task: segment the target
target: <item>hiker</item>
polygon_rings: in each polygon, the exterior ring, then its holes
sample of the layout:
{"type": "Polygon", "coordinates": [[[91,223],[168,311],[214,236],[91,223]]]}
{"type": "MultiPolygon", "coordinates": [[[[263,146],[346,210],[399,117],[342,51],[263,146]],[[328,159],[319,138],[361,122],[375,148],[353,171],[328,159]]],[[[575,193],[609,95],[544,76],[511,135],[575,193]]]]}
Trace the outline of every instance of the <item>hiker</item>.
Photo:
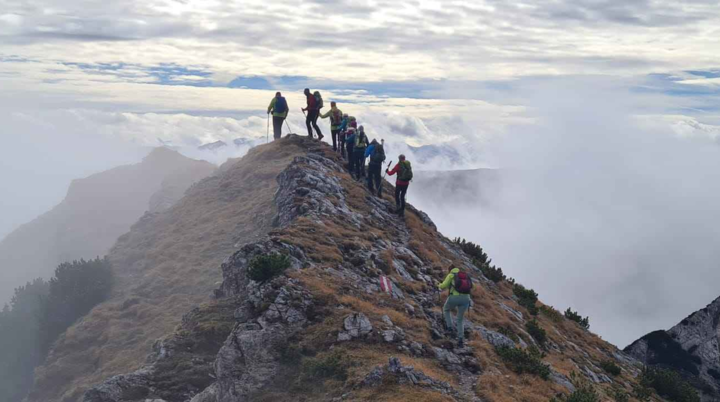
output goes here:
{"type": "Polygon", "coordinates": [[[283,122],[287,117],[289,110],[287,102],[285,98],[281,94],[281,92],[277,92],[275,96],[271,101],[268,108],[267,112],[268,114],[273,113],[273,121],[274,139],[276,140],[281,138],[282,126],[283,122]]]}
{"type": "Polygon", "coordinates": [[[443,282],[438,284],[439,290],[449,289],[449,295],[443,307],[443,312],[445,324],[446,332],[452,333],[456,331],[458,342],[458,348],[464,348],[464,315],[470,305],[470,293],[472,289],[472,281],[468,274],[451,265],[448,274],[443,282]],[[456,327],[453,326],[452,311],[457,307],[456,327]]]}
{"type": "Polygon", "coordinates": [[[331,129],[332,142],[334,151],[337,151],[337,144],[339,129],[340,125],[343,120],[343,114],[341,110],[337,108],[336,102],[332,100],[331,105],[331,109],[327,113],[319,115],[322,119],[330,117],[331,129]]]}
{"type": "Polygon", "coordinates": [[[391,176],[397,174],[395,190],[395,197],[397,209],[396,212],[399,216],[403,217],[405,208],[405,199],[410,182],[413,177],[412,168],[410,162],[406,160],[405,155],[399,155],[399,161],[392,170],[388,171],[386,168],[386,173],[391,176]]]}
{"type": "Polygon", "coordinates": [[[355,128],[349,127],[347,131],[346,144],[348,160],[348,169],[350,174],[353,175],[354,161],[354,146],[356,134],[355,128]]]}
{"type": "Polygon", "coordinates": [[[319,117],[319,112],[322,107],[322,99],[317,91],[313,95],[308,88],[305,88],[304,93],[306,97],[307,101],[307,107],[302,109],[303,112],[307,111],[306,118],[306,124],[308,132],[308,137],[313,138],[312,128],[314,127],[317,133],[319,141],[325,136],[323,136],[320,129],[317,124],[317,121],[319,117]]]}
{"type": "Polygon", "coordinates": [[[345,154],[346,147],[345,143],[347,132],[347,128],[349,121],[348,114],[344,112],[343,118],[338,128],[338,144],[341,157],[345,158],[346,152],[345,154]]]}
{"type": "Polygon", "coordinates": [[[368,165],[368,179],[367,177],[368,188],[371,193],[375,194],[374,185],[375,183],[378,189],[377,194],[378,198],[382,196],[381,170],[385,157],[384,147],[382,143],[378,143],[376,139],[374,139],[368,147],[365,153],[365,158],[370,157],[370,161],[368,165]]]}
{"type": "Polygon", "coordinates": [[[355,174],[355,178],[358,180],[365,176],[364,166],[366,149],[368,145],[368,140],[366,135],[364,131],[364,127],[362,125],[358,127],[357,133],[354,140],[354,148],[353,153],[354,161],[353,170],[355,174]]]}

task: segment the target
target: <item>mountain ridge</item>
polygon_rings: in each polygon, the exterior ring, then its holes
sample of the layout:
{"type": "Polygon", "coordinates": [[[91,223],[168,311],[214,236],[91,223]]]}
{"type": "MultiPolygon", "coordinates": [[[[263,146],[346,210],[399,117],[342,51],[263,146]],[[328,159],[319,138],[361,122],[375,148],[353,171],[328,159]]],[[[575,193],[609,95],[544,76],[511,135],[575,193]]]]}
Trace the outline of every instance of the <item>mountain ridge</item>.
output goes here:
{"type": "Polygon", "coordinates": [[[534,317],[519,301],[512,282],[490,282],[459,247],[440,233],[427,215],[409,205],[405,220],[392,214],[393,202],[387,182],[385,198],[374,197],[345,171],[342,161],[327,145],[294,135],[254,149],[219,176],[201,181],[177,204],[166,211],[143,218],[113,249],[116,267],[125,283],[113,299],[97,307],[57,343],[46,365],[39,369],[35,388],[28,401],[54,400],[94,402],[159,400],[169,402],[300,401],[384,401],[545,401],[559,393],[569,393],[580,385],[571,373],[576,373],[606,398],[617,388],[630,393],[640,371],[639,363],[558,313],[542,313],[534,317]],[[478,279],[472,295],[475,305],[467,315],[468,348],[458,348],[444,335],[441,310],[442,300],[435,287],[450,265],[460,266],[478,279]],[[531,351],[533,346],[542,350],[548,378],[521,373],[502,357],[503,348],[531,351]],[[93,353],[79,354],[71,345],[86,344],[87,328],[114,320],[141,325],[146,333],[140,337],[103,330],[90,337],[104,346],[93,353]],[[248,268],[258,256],[271,254],[287,256],[290,266],[287,272],[262,283],[248,279],[248,268]],[[189,238],[177,243],[171,268],[159,266],[154,253],[164,253],[163,248],[146,250],[142,256],[128,254],[128,242],[171,244],[163,236],[175,233],[189,238]],[[190,227],[204,218],[208,227],[223,223],[226,228],[263,227],[250,236],[233,236],[231,230],[208,237],[189,235],[190,227]],[[89,359],[95,362],[74,378],[74,388],[57,382],[67,377],[67,363],[89,359]],[[152,298],[179,316],[150,330],[150,325],[169,312],[149,309],[152,298]],[[223,222],[230,216],[212,212],[222,206],[247,219],[241,223],[223,222]],[[615,378],[605,374],[600,364],[608,359],[622,369],[615,378]],[[181,306],[168,287],[177,286],[189,292],[181,306]],[[535,340],[528,323],[542,327],[547,339],[535,340]],[[132,361],[112,365],[113,353],[133,356],[132,361]],[[381,291],[380,276],[387,276],[392,284],[392,293],[381,291]],[[213,249],[211,258],[200,250],[224,240],[225,246],[213,249]],[[201,271],[181,264],[184,258],[203,264],[201,271]],[[254,198],[256,205],[242,212],[234,209],[254,198]],[[234,187],[232,197],[224,190],[234,187]]]}

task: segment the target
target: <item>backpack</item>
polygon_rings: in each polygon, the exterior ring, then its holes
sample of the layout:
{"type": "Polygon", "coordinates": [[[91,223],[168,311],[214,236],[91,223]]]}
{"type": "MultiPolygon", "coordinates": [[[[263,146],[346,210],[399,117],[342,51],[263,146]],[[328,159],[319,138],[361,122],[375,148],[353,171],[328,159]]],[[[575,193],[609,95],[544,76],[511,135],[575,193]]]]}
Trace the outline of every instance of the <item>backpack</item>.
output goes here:
{"type": "Polygon", "coordinates": [[[324,106],[323,100],[319,91],[315,91],[313,95],[315,97],[316,103],[316,109],[321,110],[324,106]]]}
{"type": "Polygon", "coordinates": [[[386,159],[385,157],[385,153],[382,145],[380,144],[376,144],[374,148],[374,150],[371,156],[370,157],[370,163],[375,164],[380,164],[386,159]]]}
{"type": "Polygon", "coordinates": [[[364,132],[358,132],[355,138],[355,147],[358,148],[363,148],[367,147],[367,138],[364,132]]]}
{"type": "Polygon", "coordinates": [[[277,113],[284,113],[287,111],[288,107],[286,99],[283,97],[278,97],[276,101],[274,108],[274,112],[277,113]]]}
{"type": "Polygon", "coordinates": [[[459,272],[454,275],[454,280],[453,289],[461,294],[470,294],[473,286],[472,280],[468,274],[464,272],[459,272]]]}
{"type": "Polygon", "coordinates": [[[413,178],[413,174],[410,162],[406,160],[407,161],[399,162],[400,168],[400,170],[398,176],[398,180],[403,181],[410,182],[413,178]]]}
{"type": "Polygon", "coordinates": [[[332,120],[332,124],[336,125],[340,125],[343,119],[342,118],[342,113],[339,109],[335,109],[337,110],[332,111],[331,120],[332,120]]]}

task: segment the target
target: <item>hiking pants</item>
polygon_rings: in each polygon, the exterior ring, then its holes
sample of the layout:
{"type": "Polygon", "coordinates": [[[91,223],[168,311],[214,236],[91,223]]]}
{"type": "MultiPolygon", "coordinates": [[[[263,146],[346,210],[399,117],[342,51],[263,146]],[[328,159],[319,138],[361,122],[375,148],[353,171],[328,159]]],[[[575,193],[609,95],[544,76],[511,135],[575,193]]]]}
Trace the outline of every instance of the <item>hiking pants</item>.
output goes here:
{"type": "Polygon", "coordinates": [[[317,124],[319,116],[319,110],[316,109],[312,110],[308,110],[306,118],[306,124],[308,132],[308,136],[312,138],[313,137],[312,128],[314,127],[317,133],[318,137],[319,138],[323,137],[321,131],[317,124]]]}
{"type": "Polygon", "coordinates": [[[348,165],[348,169],[351,175],[352,175],[354,166],[354,145],[352,142],[348,142],[347,145],[348,165]]]}
{"type": "Polygon", "coordinates": [[[450,295],[447,299],[443,307],[443,312],[446,328],[451,329],[454,327],[451,311],[457,308],[457,332],[458,340],[463,340],[464,336],[464,315],[470,305],[470,298],[465,295],[450,295]]]}
{"type": "Polygon", "coordinates": [[[357,178],[364,177],[364,167],[362,162],[364,162],[364,156],[366,148],[362,147],[360,148],[354,148],[353,155],[354,155],[353,160],[354,158],[353,171],[357,178]]]}
{"type": "Polygon", "coordinates": [[[368,163],[368,175],[367,179],[368,187],[371,193],[374,193],[374,188],[376,183],[378,190],[378,195],[381,195],[381,171],[382,165],[379,163],[368,163]]]}
{"type": "Polygon", "coordinates": [[[409,184],[402,185],[396,184],[395,191],[395,197],[397,209],[397,213],[404,216],[405,204],[405,199],[409,184]]]}
{"type": "Polygon", "coordinates": [[[333,148],[334,151],[337,151],[337,143],[339,132],[338,128],[337,129],[331,130],[331,133],[333,148]]]}
{"type": "Polygon", "coordinates": [[[285,117],[273,116],[273,121],[274,139],[281,139],[282,125],[285,119],[285,117]]]}
{"type": "Polygon", "coordinates": [[[339,132],[338,135],[338,143],[340,150],[341,156],[345,159],[346,153],[345,139],[346,135],[345,132],[339,132]]]}

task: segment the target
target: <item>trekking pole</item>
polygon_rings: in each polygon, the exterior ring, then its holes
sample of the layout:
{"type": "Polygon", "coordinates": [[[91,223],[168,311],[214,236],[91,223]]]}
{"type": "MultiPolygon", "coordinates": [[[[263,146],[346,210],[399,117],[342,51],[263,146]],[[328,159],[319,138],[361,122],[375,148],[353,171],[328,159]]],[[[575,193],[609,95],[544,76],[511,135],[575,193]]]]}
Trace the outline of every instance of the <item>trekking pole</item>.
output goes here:
{"type": "Polygon", "coordinates": [[[266,140],[266,144],[269,143],[269,127],[270,115],[268,112],[267,119],[267,127],[266,140]]]}
{"type": "Polygon", "coordinates": [[[286,119],[285,121],[286,125],[288,128],[288,135],[291,134],[291,130],[287,121],[286,119]]]}

